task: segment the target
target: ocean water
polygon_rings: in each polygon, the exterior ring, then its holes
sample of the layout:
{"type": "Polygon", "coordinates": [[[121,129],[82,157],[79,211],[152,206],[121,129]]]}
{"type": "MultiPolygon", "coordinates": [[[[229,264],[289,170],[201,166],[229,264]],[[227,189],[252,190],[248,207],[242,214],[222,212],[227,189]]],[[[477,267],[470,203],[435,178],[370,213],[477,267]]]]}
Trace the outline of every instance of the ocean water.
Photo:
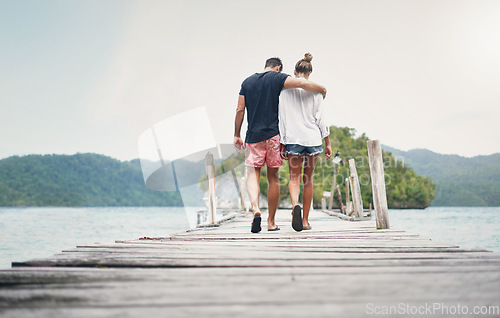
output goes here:
{"type": "Polygon", "coordinates": [[[129,240],[144,237],[164,237],[177,232],[186,230],[190,228],[186,210],[192,214],[201,208],[143,207],[109,207],[107,208],[0,208],[0,269],[10,268],[13,261],[23,261],[35,258],[47,257],[59,252],[64,249],[69,249],[81,245],[97,243],[111,243],[117,240],[129,240]]]}
{"type": "MultiPolygon", "coordinates": [[[[113,207],[111,208],[0,208],[0,269],[10,268],[13,261],[24,261],[29,259],[47,257],[57,253],[64,249],[70,249],[80,245],[96,243],[111,243],[117,240],[127,240],[145,237],[164,237],[190,228],[187,215],[191,215],[201,208],[173,208],[169,207],[135,208],[113,207]]],[[[389,210],[389,221],[392,229],[401,229],[440,242],[451,243],[467,248],[481,248],[500,252],[500,207],[490,208],[472,208],[432,207],[424,210],[389,210]]]]}
{"type": "Polygon", "coordinates": [[[500,207],[430,207],[423,210],[389,210],[389,221],[391,229],[401,229],[435,241],[447,243],[452,243],[464,248],[479,248],[493,251],[500,252],[500,207]]]}

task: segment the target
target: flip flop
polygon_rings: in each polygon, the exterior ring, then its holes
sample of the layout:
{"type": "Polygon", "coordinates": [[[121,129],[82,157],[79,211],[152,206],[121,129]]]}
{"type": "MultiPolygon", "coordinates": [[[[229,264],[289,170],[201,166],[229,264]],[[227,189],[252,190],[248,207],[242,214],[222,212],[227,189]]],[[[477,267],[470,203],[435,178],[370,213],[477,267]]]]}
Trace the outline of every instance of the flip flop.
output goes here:
{"type": "Polygon", "coordinates": [[[299,232],[303,230],[302,217],[302,211],[300,206],[299,205],[295,205],[297,206],[294,206],[292,214],[292,227],[294,230],[299,232]]]}
{"type": "Polygon", "coordinates": [[[257,233],[261,231],[261,216],[255,216],[252,223],[251,230],[252,233],[257,233]]]}
{"type": "Polygon", "coordinates": [[[268,229],[268,231],[278,231],[281,229],[277,226],[273,229],[268,229]]]}

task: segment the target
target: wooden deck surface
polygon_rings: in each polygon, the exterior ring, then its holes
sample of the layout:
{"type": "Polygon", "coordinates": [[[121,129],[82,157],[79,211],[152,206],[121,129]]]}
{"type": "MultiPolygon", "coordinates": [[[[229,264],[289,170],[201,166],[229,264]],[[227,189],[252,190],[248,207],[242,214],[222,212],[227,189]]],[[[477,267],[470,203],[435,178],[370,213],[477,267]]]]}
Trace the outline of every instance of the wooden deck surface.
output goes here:
{"type": "MultiPolygon", "coordinates": [[[[207,228],[179,234],[160,240],[143,240],[120,242],[115,244],[83,246],[57,254],[50,258],[17,263],[12,269],[0,271],[0,317],[290,317],[370,317],[405,316],[426,317],[457,316],[452,310],[466,306],[470,314],[475,306],[500,306],[500,254],[476,249],[464,249],[454,245],[430,240],[398,229],[376,230],[374,221],[348,222],[314,210],[311,216],[312,231],[295,232],[291,228],[290,210],[282,210],[277,213],[281,232],[268,232],[264,221],[264,230],[257,234],[250,233],[251,218],[242,216],[215,228],[207,228]],[[383,315],[382,311],[397,309],[404,315],[383,315]],[[410,310],[423,310],[426,305],[424,314],[409,315],[410,310]]],[[[483,317],[500,317],[499,313],[483,317]]]]}

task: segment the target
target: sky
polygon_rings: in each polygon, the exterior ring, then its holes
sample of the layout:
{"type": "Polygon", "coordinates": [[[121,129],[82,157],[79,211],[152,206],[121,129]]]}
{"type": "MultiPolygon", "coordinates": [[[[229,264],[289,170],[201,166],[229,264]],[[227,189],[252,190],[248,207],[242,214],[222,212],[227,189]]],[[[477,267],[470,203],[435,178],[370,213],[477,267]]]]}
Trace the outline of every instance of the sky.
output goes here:
{"type": "MultiPolygon", "coordinates": [[[[56,1],[0,0],[0,158],[31,154],[67,154],[95,152],[123,160],[139,158],[138,138],[157,123],[196,108],[205,106],[216,143],[232,143],[235,111],[241,82],[249,75],[262,71],[266,58],[278,56],[284,61],[284,73],[293,74],[293,66],[307,51],[313,55],[313,72],[310,79],[327,87],[328,93],[324,102],[326,119],[331,125],[352,127],[383,144],[403,150],[424,148],[440,153],[466,156],[487,155],[500,151],[500,1],[474,0],[468,1],[450,0],[280,1],[201,1],[106,0],[56,1]]],[[[187,147],[192,142],[189,131],[198,129],[195,124],[185,124],[177,135],[187,147]]]]}

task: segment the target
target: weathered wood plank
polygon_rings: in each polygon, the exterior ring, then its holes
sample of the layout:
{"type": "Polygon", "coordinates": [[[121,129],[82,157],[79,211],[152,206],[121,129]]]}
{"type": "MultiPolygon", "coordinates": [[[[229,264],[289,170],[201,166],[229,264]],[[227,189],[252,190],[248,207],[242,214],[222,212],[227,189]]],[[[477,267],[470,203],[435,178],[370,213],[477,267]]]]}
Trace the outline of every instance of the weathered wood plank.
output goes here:
{"type": "MultiPolygon", "coordinates": [[[[447,253],[478,253],[487,252],[488,255],[493,254],[487,250],[479,249],[445,248],[435,248],[431,247],[427,248],[414,247],[416,248],[396,247],[382,248],[376,247],[372,248],[344,247],[328,247],[306,246],[302,247],[280,246],[274,246],[271,252],[268,247],[258,246],[245,247],[247,251],[254,252],[258,251],[263,252],[274,253],[274,251],[285,252],[291,252],[295,253],[300,252],[345,253],[428,253],[432,252],[447,253]]],[[[133,245],[129,246],[113,247],[114,246],[91,247],[84,247],[68,250],[64,250],[63,253],[80,253],[84,252],[89,253],[99,252],[120,253],[176,253],[180,254],[185,253],[194,253],[213,254],[219,252],[220,248],[216,246],[193,245],[181,247],[164,245],[155,247],[147,246],[149,247],[133,245]]],[[[241,250],[241,246],[224,246],[225,253],[230,253],[241,250]]]]}
{"type": "Polygon", "coordinates": [[[65,284],[45,285],[42,291],[31,286],[19,286],[13,291],[0,290],[0,304],[9,304],[7,313],[24,316],[31,309],[42,315],[49,314],[57,316],[87,315],[91,316],[115,313],[112,309],[121,308],[123,316],[149,313],[146,309],[163,309],[163,315],[177,315],[179,310],[196,308],[192,313],[199,314],[219,308],[216,313],[225,306],[243,308],[241,316],[250,316],[255,313],[251,309],[258,304],[267,309],[286,316],[296,316],[291,310],[302,310],[292,304],[303,301],[321,309],[308,314],[315,316],[322,311],[327,304],[334,304],[344,309],[346,317],[363,317],[364,309],[367,303],[383,304],[404,301],[414,304],[420,304],[427,301],[451,303],[459,300],[462,305],[473,304],[479,293],[497,293],[498,272],[492,272],[476,274],[470,271],[463,273],[449,273],[443,276],[442,272],[419,275],[412,273],[400,273],[396,277],[400,284],[389,283],[395,273],[380,273],[376,275],[360,272],[358,276],[332,272],[332,268],[303,270],[300,274],[296,268],[284,268],[279,271],[271,269],[231,269],[229,273],[214,269],[175,269],[167,270],[157,269],[145,271],[129,270],[94,270],[94,274],[110,272],[116,275],[112,281],[109,275],[97,281],[71,282],[65,284]],[[458,292],[471,284],[476,286],[475,292],[464,299],[465,292],[458,292]],[[51,305],[45,305],[40,301],[46,298],[51,300],[51,305]],[[443,289],[436,286],[443,286],[450,292],[442,294],[443,289]],[[361,290],[359,297],[350,297],[361,290]]]}
{"type": "Polygon", "coordinates": [[[432,252],[434,253],[424,252],[403,253],[399,252],[386,253],[382,252],[375,253],[371,252],[360,253],[349,251],[342,252],[334,251],[279,251],[245,250],[244,252],[230,251],[222,253],[213,250],[209,253],[203,251],[197,250],[173,251],[159,254],[158,251],[146,251],[142,252],[132,251],[94,251],[82,251],[70,253],[57,254],[51,259],[56,260],[64,260],[93,259],[120,258],[126,261],[141,258],[160,260],[165,259],[173,259],[177,260],[188,259],[193,260],[197,259],[206,260],[257,260],[359,260],[369,259],[373,260],[396,259],[481,259],[500,260],[500,255],[495,253],[477,252],[473,254],[456,252],[450,253],[432,252]]]}

